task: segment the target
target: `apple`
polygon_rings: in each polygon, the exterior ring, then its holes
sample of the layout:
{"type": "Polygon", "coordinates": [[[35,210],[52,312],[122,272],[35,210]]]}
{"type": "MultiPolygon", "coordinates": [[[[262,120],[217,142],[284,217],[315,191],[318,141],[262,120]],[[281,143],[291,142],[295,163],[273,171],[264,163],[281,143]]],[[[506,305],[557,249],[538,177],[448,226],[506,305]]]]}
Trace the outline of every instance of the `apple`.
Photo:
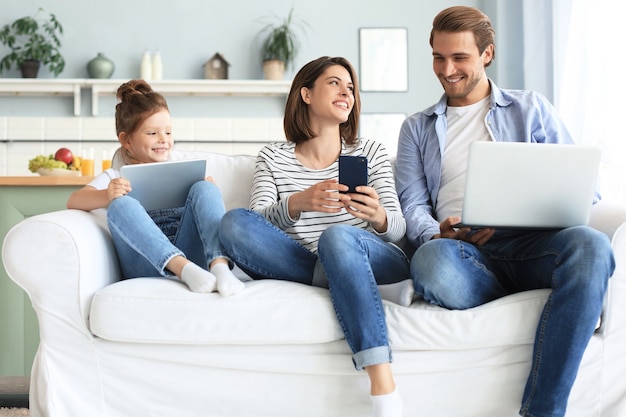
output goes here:
{"type": "Polygon", "coordinates": [[[71,151],[67,148],[61,148],[56,151],[56,152],[54,156],[55,160],[61,161],[67,163],[65,164],[69,165],[72,163],[73,159],[73,155],[71,151]]]}

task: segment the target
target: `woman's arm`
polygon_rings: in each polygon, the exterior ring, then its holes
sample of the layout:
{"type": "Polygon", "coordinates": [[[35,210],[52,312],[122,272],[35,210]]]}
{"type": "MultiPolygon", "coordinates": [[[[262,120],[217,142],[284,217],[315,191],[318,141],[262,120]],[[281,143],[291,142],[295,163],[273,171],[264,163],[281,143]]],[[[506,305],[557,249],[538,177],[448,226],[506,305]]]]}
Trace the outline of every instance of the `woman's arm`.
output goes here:
{"type": "Polygon", "coordinates": [[[338,192],[347,190],[346,186],[338,184],[336,179],[330,179],[324,180],[299,171],[298,167],[293,165],[292,149],[285,150],[269,145],[261,150],[257,158],[252,188],[250,208],[260,213],[273,224],[284,230],[294,225],[300,218],[303,212],[340,213],[344,201],[350,200],[347,196],[338,192]]]}
{"type": "Polygon", "coordinates": [[[273,224],[283,230],[293,225],[297,220],[290,217],[288,209],[288,199],[279,199],[279,195],[278,188],[271,164],[274,158],[274,148],[267,144],[259,153],[256,160],[255,169],[251,192],[250,209],[258,212],[273,224]]]}
{"type": "Polygon", "coordinates": [[[380,235],[383,240],[394,242],[403,238],[406,231],[406,223],[401,208],[396,190],[392,167],[386,148],[380,143],[373,140],[370,146],[366,146],[365,150],[369,160],[371,161],[369,173],[371,184],[378,196],[380,207],[384,210],[385,219],[384,224],[378,226],[372,222],[372,226],[380,235]]]}

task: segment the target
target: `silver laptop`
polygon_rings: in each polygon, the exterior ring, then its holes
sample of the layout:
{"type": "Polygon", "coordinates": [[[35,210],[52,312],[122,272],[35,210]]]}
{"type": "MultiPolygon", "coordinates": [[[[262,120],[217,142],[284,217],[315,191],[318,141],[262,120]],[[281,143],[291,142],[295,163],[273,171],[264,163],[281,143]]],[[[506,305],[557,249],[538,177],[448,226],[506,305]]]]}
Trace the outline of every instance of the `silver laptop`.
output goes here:
{"type": "Polygon", "coordinates": [[[130,181],[132,190],[128,195],[138,200],[146,210],[180,207],[184,206],[190,187],[196,182],[204,179],[206,175],[206,160],[179,160],[161,162],[137,164],[121,166],[120,175],[130,181]]]}
{"type": "Polygon", "coordinates": [[[601,154],[600,148],[593,146],[479,141],[472,144],[470,148],[461,225],[476,228],[485,227],[523,229],[548,229],[569,227],[588,223],[595,193],[601,154]]]}

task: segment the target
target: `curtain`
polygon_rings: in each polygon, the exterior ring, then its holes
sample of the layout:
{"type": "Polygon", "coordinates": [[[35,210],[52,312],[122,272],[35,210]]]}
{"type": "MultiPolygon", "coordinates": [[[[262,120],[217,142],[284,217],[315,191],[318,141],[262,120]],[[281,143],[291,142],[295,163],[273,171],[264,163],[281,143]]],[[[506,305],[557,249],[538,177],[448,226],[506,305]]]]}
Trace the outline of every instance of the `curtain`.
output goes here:
{"type": "MultiPolygon", "coordinates": [[[[622,113],[625,70],[623,48],[626,5],[622,0],[552,0],[553,69],[554,91],[554,103],[573,136],[581,144],[592,144],[601,146],[603,153],[600,175],[600,191],[604,199],[626,201],[626,130],[621,125],[626,116],[622,113]]],[[[524,15],[524,21],[533,20],[533,15],[524,15]]],[[[529,51],[525,51],[525,56],[529,56],[529,51]]]]}

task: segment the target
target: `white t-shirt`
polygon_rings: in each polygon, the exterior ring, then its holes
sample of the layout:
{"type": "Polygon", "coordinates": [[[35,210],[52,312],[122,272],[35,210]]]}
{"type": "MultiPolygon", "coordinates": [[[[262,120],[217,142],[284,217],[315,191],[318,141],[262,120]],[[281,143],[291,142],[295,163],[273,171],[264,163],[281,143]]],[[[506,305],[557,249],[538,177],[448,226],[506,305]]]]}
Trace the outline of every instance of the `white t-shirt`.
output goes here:
{"type": "Polygon", "coordinates": [[[469,106],[453,107],[448,106],[446,114],[447,122],[446,140],[442,162],[442,169],[441,184],[435,207],[437,219],[441,221],[450,216],[461,216],[462,210],[467,164],[467,159],[471,143],[475,141],[492,141],[485,120],[489,109],[490,97],[488,96],[482,100],[469,106]]]}
{"type": "Polygon", "coordinates": [[[92,179],[87,185],[94,187],[98,190],[102,190],[108,188],[108,184],[114,179],[120,177],[120,171],[112,168],[109,168],[92,179]]]}

